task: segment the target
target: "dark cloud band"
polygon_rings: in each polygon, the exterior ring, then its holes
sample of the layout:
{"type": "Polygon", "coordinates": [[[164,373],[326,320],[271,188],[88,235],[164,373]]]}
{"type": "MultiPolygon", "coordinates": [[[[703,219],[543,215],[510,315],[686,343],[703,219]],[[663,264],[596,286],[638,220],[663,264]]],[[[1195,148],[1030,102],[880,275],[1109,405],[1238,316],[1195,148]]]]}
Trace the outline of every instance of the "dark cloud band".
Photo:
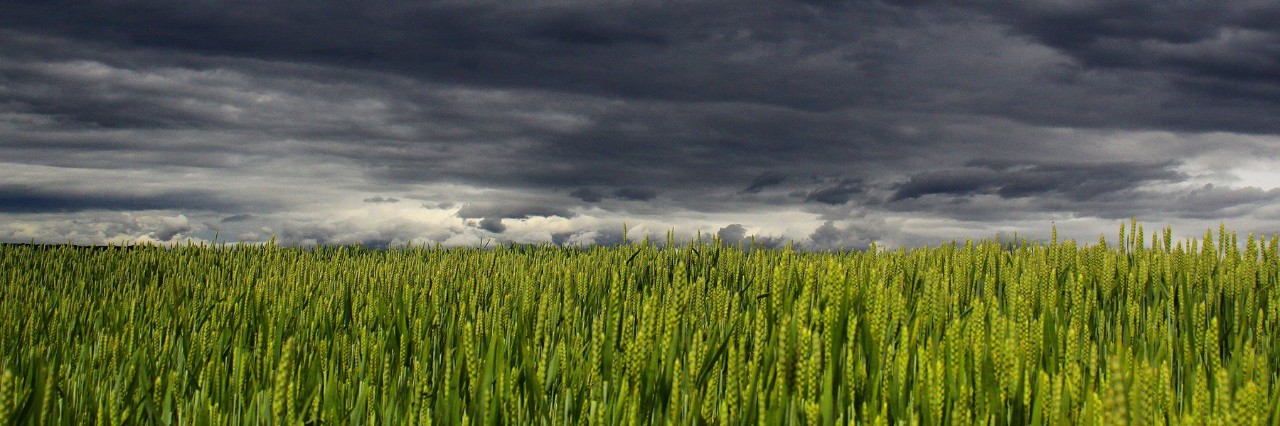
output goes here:
{"type": "Polygon", "coordinates": [[[493,237],[573,243],[621,241],[606,225],[637,220],[717,230],[724,241],[747,239],[747,229],[782,229],[812,247],[864,246],[874,238],[906,238],[891,229],[906,218],[988,223],[1058,217],[1259,218],[1276,202],[1271,185],[1231,180],[1239,164],[1280,158],[1280,60],[1280,7],[1268,2],[1018,1],[864,1],[498,2],[313,2],[277,0],[232,5],[53,1],[8,3],[0,27],[0,159],[19,184],[0,185],[0,213],[53,222],[58,214],[149,211],[200,212],[202,222],[120,228],[165,240],[217,228],[233,229],[245,239],[283,238],[304,242],[472,241],[493,237]],[[345,219],[316,220],[323,215],[366,218],[370,226],[345,219]],[[120,190],[95,191],[116,179],[120,190]],[[789,223],[799,211],[810,223],[789,223]]]}

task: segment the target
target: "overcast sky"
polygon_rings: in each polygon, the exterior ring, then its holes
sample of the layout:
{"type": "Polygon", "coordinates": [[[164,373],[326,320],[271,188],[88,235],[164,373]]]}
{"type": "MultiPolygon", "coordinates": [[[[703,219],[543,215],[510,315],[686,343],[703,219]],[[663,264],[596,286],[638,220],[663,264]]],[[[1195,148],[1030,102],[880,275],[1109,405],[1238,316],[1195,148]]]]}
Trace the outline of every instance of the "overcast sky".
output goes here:
{"type": "Polygon", "coordinates": [[[6,1],[0,30],[0,240],[25,242],[262,241],[273,237],[290,244],[481,244],[489,242],[617,243],[625,222],[632,236],[718,234],[732,242],[753,235],[771,244],[792,240],[810,248],[919,245],[1005,234],[1045,237],[1054,223],[1065,237],[1094,242],[1134,215],[1150,228],[1172,225],[1178,235],[1198,235],[1222,222],[1241,232],[1276,233],[1280,225],[1280,4],[1273,0],[1187,1],[1024,0],[1020,1],[538,0],[528,1],[6,1]]]}

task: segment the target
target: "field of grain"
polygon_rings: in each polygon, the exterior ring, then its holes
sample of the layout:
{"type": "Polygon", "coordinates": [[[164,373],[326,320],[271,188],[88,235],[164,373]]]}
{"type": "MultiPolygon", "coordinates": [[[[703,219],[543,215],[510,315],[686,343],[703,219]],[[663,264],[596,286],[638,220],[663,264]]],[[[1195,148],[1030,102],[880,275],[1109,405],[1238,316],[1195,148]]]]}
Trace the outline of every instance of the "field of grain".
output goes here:
{"type": "Polygon", "coordinates": [[[555,424],[1037,424],[1278,424],[1280,353],[1280,262],[1276,240],[1219,231],[1197,239],[1173,241],[1168,228],[1149,236],[1132,224],[1113,241],[965,242],[911,249],[816,253],[725,247],[715,240],[575,249],[521,246],[480,249],[241,246],[95,249],[0,245],[0,424],[555,424]]]}

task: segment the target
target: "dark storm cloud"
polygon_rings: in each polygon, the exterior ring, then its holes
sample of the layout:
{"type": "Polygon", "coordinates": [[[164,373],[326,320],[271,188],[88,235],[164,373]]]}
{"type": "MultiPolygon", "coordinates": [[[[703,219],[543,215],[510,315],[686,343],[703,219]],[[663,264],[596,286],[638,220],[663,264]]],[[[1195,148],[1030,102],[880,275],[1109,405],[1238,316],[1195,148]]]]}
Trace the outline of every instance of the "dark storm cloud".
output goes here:
{"type": "MultiPolygon", "coordinates": [[[[620,241],[612,232],[557,227],[552,231],[504,220],[549,217],[621,222],[637,216],[678,223],[673,214],[804,212],[826,222],[807,237],[809,247],[859,246],[886,234],[857,215],[898,214],[985,222],[1053,214],[1111,218],[1147,213],[1181,217],[1246,216],[1276,200],[1273,189],[1197,186],[1178,164],[1275,156],[1280,112],[1280,9],[1274,2],[1014,1],[831,1],[701,0],[673,2],[593,1],[441,1],[189,3],[56,1],[7,3],[0,30],[0,162],[24,166],[21,182],[59,182],[62,188],[101,181],[104,175],[145,174],[164,186],[142,195],[0,187],[0,212],[32,213],[154,209],[210,210],[244,230],[278,229],[284,240],[306,242],[445,240],[501,231],[506,239],[530,231],[559,243],[620,241]],[[227,200],[278,198],[297,213],[329,200],[399,201],[375,193],[419,194],[426,210],[459,208],[449,223],[381,218],[390,224],[292,223],[259,204],[245,206],[227,200]],[[222,190],[208,193],[178,188],[189,178],[222,190]]],[[[721,229],[731,238],[748,229],[780,229],[747,222],[721,229]]],[[[146,228],[156,238],[189,234],[146,228]]],[[[698,219],[719,225],[742,218],[698,219]]]]}
{"type": "Polygon", "coordinates": [[[379,195],[379,196],[370,197],[363,199],[363,202],[368,203],[380,204],[389,203],[396,203],[400,201],[399,199],[392,197],[384,197],[379,195]]]}
{"type": "MultiPolygon", "coordinates": [[[[787,67],[735,62],[727,53],[760,53],[756,48],[784,49],[795,32],[835,31],[852,19],[871,21],[880,16],[833,16],[803,3],[754,1],[745,3],[713,1],[651,4],[642,2],[522,3],[488,2],[430,2],[326,3],[275,1],[232,6],[219,4],[173,6],[130,2],[17,4],[7,10],[11,28],[29,32],[65,36],[108,43],[253,58],[295,60],[393,71],[469,84],[553,88],[615,95],[674,97],[685,99],[750,99],[784,97],[796,101],[821,97],[826,104],[837,99],[811,90],[782,91],[763,87],[740,87],[732,81],[744,78],[798,88],[821,82],[782,79],[787,67]],[[703,55],[724,48],[732,49],[713,57],[703,55]],[[683,78],[669,78],[679,71],[683,78]]],[[[866,15],[886,13],[878,7],[864,7],[866,15]]],[[[837,75],[824,75],[825,83],[837,83],[837,75]]],[[[787,58],[807,52],[776,52],[787,58]]]]}
{"type": "MultiPolygon", "coordinates": [[[[616,189],[611,193],[612,197],[620,200],[629,201],[649,201],[653,199],[658,195],[656,191],[643,188],[625,187],[616,189]]],[[[597,203],[609,197],[604,193],[598,190],[591,188],[578,188],[568,194],[573,197],[589,203],[597,203]]]]}
{"type": "Polygon", "coordinates": [[[502,223],[503,219],[501,218],[484,218],[478,223],[480,228],[493,233],[503,233],[508,227],[502,223]]]}
{"type": "Polygon", "coordinates": [[[752,194],[761,192],[763,189],[778,185],[784,182],[787,176],[784,174],[777,172],[764,172],[754,177],[748,187],[740,191],[743,193],[748,193],[752,194]]]}
{"type": "Polygon", "coordinates": [[[1280,4],[1268,1],[1206,2],[1151,2],[1135,0],[1084,2],[1037,1],[988,2],[985,10],[1012,26],[1014,30],[1068,53],[1088,65],[1108,67],[1156,68],[1177,72],[1187,72],[1230,79],[1261,79],[1280,83],[1280,64],[1277,60],[1275,43],[1280,35],[1280,4]]]}
{"type": "Polygon", "coordinates": [[[621,188],[614,191],[613,195],[622,200],[637,201],[648,201],[654,199],[657,195],[656,191],[642,188],[621,188]]]}
{"type": "Polygon", "coordinates": [[[1179,217],[1208,219],[1239,216],[1259,207],[1274,203],[1280,199],[1280,188],[1276,189],[1266,190],[1254,187],[1234,188],[1225,188],[1217,187],[1211,184],[1206,184],[1201,187],[1179,195],[1176,199],[1170,203],[1179,217]]]}
{"type": "Polygon", "coordinates": [[[1186,190],[1164,191],[1138,190],[1110,195],[1082,203],[1070,203],[1058,201],[1047,201],[1037,207],[1045,209],[1075,210],[1088,215],[1110,219],[1122,220],[1133,215],[1136,210],[1147,217],[1208,220],[1246,216],[1259,209],[1280,202],[1280,189],[1264,190],[1256,187],[1230,188],[1206,184],[1200,187],[1186,190]]]}
{"type": "Polygon", "coordinates": [[[965,168],[925,172],[911,176],[907,181],[899,185],[889,201],[897,201],[931,195],[958,196],[980,194],[994,194],[1004,198],[1014,198],[1051,195],[1060,195],[1076,201],[1090,200],[1105,194],[1141,187],[1152,182],[1177,182],[1187,177],[1173,169],[1174,163],[1158,163],[1122,162],[1087,164],[1048,163],[1044,164],[1026,164],[987,161],[970,163],[965,168]]]}
{"type": "Polygon", "coordinates": [[[604,194],[596,190],[589,188],[578,188],[569,193],[570,195],[585,202],[593,203],[601,201],[604,197],[604,194]]]}
{"type": "Polygon", "coordinates": [[[1227,187],[1208,184],[1189,188],[1184,185],[1161,187],[1147,187],[1139,183],[1123,188],[1111,188],[1098,192],[1050,190],[1033,194],[1003,195],[994,180],[973,186],[982,190],[945,192],[936,191],[927,196],[895,200],[887,206],[892,210],[907,212],[926,212],[939,216],[971,221],[990,222],[1025,220],[1037,218],[1098,218],[1112,220],[1122,220],[1135,216],[1148,220],[1245,218],[1280,201],[1280,188],[1267,190],[1254,187],[1227,187]]]}
{"type": "Polygon", "coordinates": [[[1001,196],[1007,198],[1024,197],[1048,193],[1062,193],[1072,200],[1083,201],[1102,195],[1142,186],[1155,182],[1178,182],[1188,177],[1172,168],[1177,164],[1170,163],[1156,164],[1136,162],[1117,162],[1097,164],[1039,164],[1024,168],[1016,166],[1001,173],[1007,177],[997,192],[1001,196]]]}
{"type": "Polygon", "coordinates": [[[1049,0],[1030,1],[989,1],[974,3],[984,12],[1011,27],[1012,31],[1064,53],[1088,69],[1104,69],[1140,72],[1157,81],[1163,80],[1184,91],[1183,102],[1197,102],[1196,108],[1170,104],[1163,119],[1156,119],[1164,126],[1203,129],[1227,129],[1274,133],[1277,128],[1257,120],[1257,114],[1263,111],[1275,112],[1280,101],[1280,33],[1280,4],[1270,1],[1198,2],[1152,2],[1137,0],[1082,2],[1061,2],[1049,0]],[[1216,114],[1219,109],[1237,110],[1235,116],[1216,114]]]}
{"type": "Polygon", "coordinates": [[[241,204],[226,199],[220,194],[207,191],[162,192],[151,194],[138,194],[112,193],[49,189],[20,185],[0,185],[0,212],[11,213],[35,213],[74,212],[98,210],[107,211],[164,210],[189,210],[227,211],[245,207],[241,204]]]}
{"type": "MultiPolygon", "coordinates": [[[[123,55],[92,60],[83,57],[94,53],[82,52],[79,56],[69,52],[23,62],[16,61],[0,64],[2,93],[7,101],[6,109],[50,118],[60,129],[85,131],[190,129],[233,130],[245,128],[247,124],[265,124],[252,117],[243,117],[240,110],[260,94],[250,93],[231,86],[245,83],[237,73],[217,69],[215,64],[203,64],[196,68],[173,67],[159,61],[152,55],[123,55]]],[[[21,41],[0,48],[42,51],[49,47],[47,43],[21,41]]],[[[13,41],[0,32],[0,45],[13,41]]]]}
{"type": "MultiPolygon", "coordinates": [[[[614,2],[568,3],[436,2],[322,3],[279,1],[233,6],[194,5],[181,8],[131,2],[45,5],[21,4],[12,7],[9,40],[58,37],[94,44],[96,50],[127,49],[133,57],[112,57],[116,80],[104,80],[92,69],[69,73],[65,67],[95,68],[93,62],[16,67],[9,93],[25,111],[104,128],[234,128],[333,143],[307,143],[306,153],[363,161],[370,175],[392,182],[458,181],[503,187],[572,189],[592,185],[603,194],[647,184],[705,193],[750,181],[745,194],[779,184],[783,176],[891,163],[918,149],[954,142],[945,138],[914,140],[915,128],[941,124],[938,117],[912,115],[903,111],[943,112],[972,111],[1039,122],[1115,126],[1121,123],[1243,121],[1255,128],[1274,125],[1266,114],[1237,114],[1239,107],[1228,104],[1208,113],[1175,99],[1143,101],[1147,86],[1131,87],[1129,97],[1097,109],[1098,93],[1115,93],[1115,87],[1086,78],[1088,71],[999,49],[1028,49],[993,29],[962,33],[975,14],[924,2],[690,2],[668,3],[614,2]],[[376,112],[377,121],[347,123],[332,117],[308,126],[280,127],[303,110],[262,123],[225,113],[218,105],[242,106],[236,91],[203,91],[200,85],[174,86],[147,75],[151,63],[180,68],[252,70],[247,81],[273,90],[294,83],[259,80],[257,71],[286,62],[321,65],[349,73],[296,69],[333,87],[352,86],[307,102],[315,106],[367,93],[387,99],[379,111],[332,111],[357,117],[376,112]],[[466,94],[446,94],[360,72],[386,72],[424,83],[532,91],[503,93],[512,98],[468,109],[466,94]],[[562,129],[538,120],[519,120],[521,113],[574,114],[584,122],[562,129]],[[987,64],[967,58],[1007,55],[1006,63],[987,64]],[[180,53],[185,59],[168,62],[149,50],[180,53]],[[1167,116],[1150,116],[1161,106],[1151,102],[1165,102],[1167,116]],[[800,161],[814,169],[796,172],[800,161]]],[[[839,204],[848,200],[850,188],[822,188],[810,201],[839,204]]],[[[1037,15],[1006,12],[1000,22],[1019,22],[1037,15]]],[[[40,49],[15,47],[14,55],[35,56],[40,49]]]]}
{"type": "MultiPolygon", "coordinates": [[[[76,38],[110,46],[139,47],[213,56],[293,61],[389,72],[434,81],[482,87],[526,88],[628,99],[655,99],[685,102],[735,102],[777,105],[809,111],[873,105],[895,110],[973,110],[984,104],[993,112],[1031,118],[1089,122],[1088,110],[1069,107],[1092,93],[1054,88],[1092,85],[1087,68],[1098,66],[1162,71],[1157,80],[1190,83],[1197,74],[1219,82],[1276,81],[1274,41],[1279,6],[1266,2],[1184,2],[1172,4],[1127,0],[1099,2],[979,1],[960,7],[931,2],[690,1],[686,2],[429,2],[321,3],[290,1],[172,6],[132,2],[23,2],[9,6],[7,27],[23,34],[76,38]],[[966,93],[974,102],[947,101],[957,93],[985,89],[983,79],[995,79],[1016,89],[1026,85],[960,62],[1016,45],[1008,39],[972,40],[949,33],[954,27],[986,22],[988,15],[1012,31],[1082,61],[1083,69],[1026,62],[1018,72],[1039,79],[1039,93],[992,99],[966,93]],[[937,55],[937,59],[915,57],[917,51],[937,55]],[[951,52],[927,50],[930,45],[942,45],[951,52]],[[951,87],[934,87],[928,76],[951,87]]],[[[122,117],[84,118],[90,122],[153,124],[185,123],[193,118],[186,113],[131,108],[78,108],[69,114],[134,114],[122,117]]],[[[1175,103],[1165,117],[1092,118],[1096,124],[1114,125],[1124,119],[1175,124],[1177,118],[1197,117],[1175,103]]],[[[1203,114],[1197,124],[1222,126],[1231,115],[1203,114]]],[[[1256,117],[1247,120],[1256,128],[1268,125],[1256,117]]],[[[1111,105],[1136,115],[1143,109],[1111,105]]]]}
{"type": "Polygon", "coordinates": [[[905,182],[899,185],[889,201],[896,201],[933,194],[962,195],[971,194],[991,190],[1000,179],[997,171],[983,168],[967,168],[963,169],[924,172],[912,176],[905,182]]]}
{"type": "Polygon", "coordinates": [[[228,216],[221,219],[219,223],[229,223],[242,222],[250,220],[255,218],[255,216],[251,214],[235,214],[237,215],[228,216]]]}
{"type": "Polygon", "coordinates": [[[858,182],[847,181],[843,181],[835,185],[822,188],[812,191],[806,195],[805,201],[822,203],[832,205],[838,205],[847,203],[855,195],[860,193],[864,190],[858,182]]]}
{"type": "Polygon", "coordinates": [[[667,36],[651,29],[634,27],[622,22],[602,22],[585,13],[568,12],[562,15],[552,17],[543,22],[533,24],[530,29],[531,36],[571,46],[576,45],[599,46],[605,47],[629,44],[647,44],[661,46],[668,43],[667,36]]]}
{"type": "MultiPolygon", "coordinates": [[[[895,133],[894,123],[879,122],[884,113],[814,112],[751,104],[692,104],[643,101],[602,103],[595,112],[583,105],[584,125],[571,131],[547,135],[544,140],[514,144],[500,155],[485,155],[454,164],[446,162],[434,171],[481,184],[532,189],[557,188],[585,201],[610,198],[645,199],[659,187],[664,198],[680,198],[683,193],[694,199],[709,192],[727,193],[738,192],[740,185],[760,177],[765,169],[791,170],[803,162],[806,166],[801,174],[838,173],[852,164],[866,164],[858,169],[870,173],[878,168],[877,161],[885,164],[912,148],[906,144],[895,144],[903,138],[895,133]]],[[[388,180],[411,181],[425,179],[418,162],[408,162],[403,169],[392,167],[388,180]]],[[[765,174],[761,184],[771,184],[775,179],[772,174],[765,174]]],[[[397,165],[400,159],[387,159],[397,165]]]]}

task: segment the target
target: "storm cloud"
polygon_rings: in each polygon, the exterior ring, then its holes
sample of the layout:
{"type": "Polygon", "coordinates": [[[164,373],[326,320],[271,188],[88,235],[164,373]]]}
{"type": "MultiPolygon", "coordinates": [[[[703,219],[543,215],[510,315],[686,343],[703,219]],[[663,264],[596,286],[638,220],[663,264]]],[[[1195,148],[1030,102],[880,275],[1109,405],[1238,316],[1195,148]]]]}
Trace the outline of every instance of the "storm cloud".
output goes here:
{"type": "Polygon", "coordinates": [[[176,210],[191,209],[217,211],[225,211],[239,207],[237,203],[226,199],[220,198],[219,194],[200,190],[188,191],[165,191],[154,193],[131,193],[123,192],[109,193],[78,190],[65,190],[49,189],[20,185],[0,185],[0,212],[37,214],[42,213],[91,211],[176,210]]]}
{"type": "Polygon", "coordinates": [[[502,218],[485,218],[479,222],[479,227],[487,231],[495,233],[500,233],[504,232],[507,228],[502,222],[502,218]]]}
{"type": "Polygon", "coordinates": [[[370,203],[396,203],[400,201],[399,199],[392,197],[384,197],[379,195],[379,196],[370,197],[363,199],[363,202],[370,203]]]}
{"type": "Polygon", "coordinates": [[[814,190],[808,193],[806,197],[806,201],[810,201],[834,205],[840,205],[849,202],[852,196],[859,193],[863,190],[857,182],[840,182],[839,184],[814,190]]]}
{"type": "Polygon", "coordinates": [[[1059,195],[1078,201],[1090,200],[1114,192],[1133,189],[1155,182],[1175,182],[1184,180],[1187,176],[1173,169],[1173,163],[1154,164],[1134,162],[1122,162],[1079,164],[1060,163],[1026,164],[995,162],[972,162],[964,168],[930,171],[914,175],[898,186],[891,199],[894,201],[931,195],[950,195],[995,194],[1005,198],[1059,195]]]}
{"type": "Polygon", "coordinates": [[[764,172],[752,179],[751,183],[741,192],[746,193],[758,193],[769,187],[778,185],[784,182],[786,178],[786,175],[775,172],[764,172]]]}
{"type": "Polygon", "coordinates": [[[0,164],[7,171],[0,192],[0,241],[78,241],[212,239],[317,244],[341,243],[481,245],[488,239],[562,244],[617,243],[628,237],[717,233],[723,240],[793,241],[812,249],[918,244],[1002,232],[1043,232],[1052,222],[1087,239],[1132,216],[1196,234],[1217,221],[1266,232],[1278,217],[1280,142],[1280,9],[1274,2],[1018,1],[747,1],[315,2],[276,0],[248,3],[53,2],[8,4],[0,28],[0,164]]]}

